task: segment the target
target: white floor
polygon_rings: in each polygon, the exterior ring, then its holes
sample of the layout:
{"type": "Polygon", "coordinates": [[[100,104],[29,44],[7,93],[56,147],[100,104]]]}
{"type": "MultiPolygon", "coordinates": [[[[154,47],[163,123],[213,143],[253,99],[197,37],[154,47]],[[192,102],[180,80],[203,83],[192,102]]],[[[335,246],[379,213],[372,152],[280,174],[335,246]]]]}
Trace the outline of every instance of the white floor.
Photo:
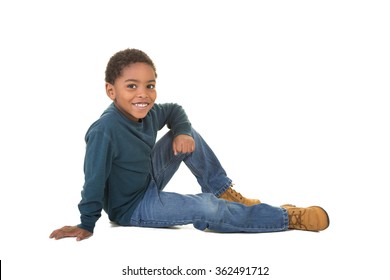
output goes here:
{"type": "MultiPolygon", "coordinates": [[[[379,280],[386,272],[386,259],[379,256],[386,255],[389,245],[386,235],[386,222],[383,214],[386,210],[384,206],[362,201],[362,197],[353,199],[334,197],[330,194],[319,203],[327,209],[331,220],[331,225],[327,230],[319,233],[297,231],[257,234],[224,234],[198,231],[190,225],[167,229],[118,227],[110,223],[105,213],[98,222],[93,237],[78,243],[74,239],[52,240],[47,237],[53,229],[63,225],[76,223],[78,214],[76,207],[65,206],[66,201],[61,201],[59,195],[53,196],[58,199],[34,208],[20,216],[10,218],[13,222],[4,223],[0,251],[5,279],[21,279],[32,277],[68,279],[77,275],[77,279],[123,279],[122,270],[128,267],[136,269],[142,267],[153,269],[171,268],[194,269],[206,269],[208,275],[196,279],[215,279],[218,267],[266,267],[270,270],[267,279],[282,279],[286,277],[293,279],[329,279],[335,277],[347,278],[351,276],[372,277],[379,280]]],[[[142,279],[153,279],[150,277],[138,276],[142,279]]]]}

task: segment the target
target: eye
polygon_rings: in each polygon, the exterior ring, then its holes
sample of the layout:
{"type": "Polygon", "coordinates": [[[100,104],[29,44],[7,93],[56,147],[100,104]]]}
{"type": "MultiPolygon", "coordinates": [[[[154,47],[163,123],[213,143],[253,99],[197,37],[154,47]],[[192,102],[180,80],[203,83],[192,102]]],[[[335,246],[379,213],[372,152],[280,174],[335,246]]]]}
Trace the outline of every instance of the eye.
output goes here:
{"type": "Polygon", "coordinates": [[[154,84],[150,84],[146,86],[148,87],[146,88],[151,89],[155,89],[156,86],[154,84]]]}
{"type": "Polygon", "coordinates": [[[128,87],[126,88],[135,89],[138,87],[134,84],[130,84],[126,86],[128,87]]]}

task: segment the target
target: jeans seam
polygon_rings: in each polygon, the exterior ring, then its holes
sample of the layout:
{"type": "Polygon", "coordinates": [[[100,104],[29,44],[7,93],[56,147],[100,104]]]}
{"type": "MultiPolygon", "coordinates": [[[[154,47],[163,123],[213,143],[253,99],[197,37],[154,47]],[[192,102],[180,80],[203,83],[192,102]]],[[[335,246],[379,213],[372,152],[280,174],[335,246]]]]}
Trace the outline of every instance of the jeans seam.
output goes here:
{"type": "MultiPolygon", "coordinates": [[[[227,182],[220,187],[219,187],[217,192],[213,192],[213,194],[217,197],[218,197],[222,194],[231,186],[232,182],[232,180],[231,179],[227,179],[227,182]]],[[[196,165],[191,164],[191,170],[196,171],[197,174],[200,174],[200,171],[194,166],[196,165]]],[[[212,188],[207,184],[206,186],[209,192],[212,193],[212,188]]],[[[192,158],[188,157],[190,160],[191,162],[191,159],[192,158]]],[[[205,187],[203,186],[202,186],[203,188],[205,187]]],[[[184,159],[183,160],[184,162],[184,159]]]]}
{"type": "MultiPolygon", "coordinates": [[[[154,176],[153,174],[154,180],[156,183],[157,185],[157,181],[158,183],[160,178],[164,173],[165,175],[166,170],[171,166],[178,160],[177,157],[179,156],[174,156],[176,157],[172,157],[163,167],[164,168],[160,168],[159,173],[154,176]]],[[[182,160],[181,159],[179,164],[181,164],[182,160]]],[[[154,167],[153,168],[154,170],[154,167]]]]}
{"type": "Polygon", "coordinates": [[[281,227],[275,226],[277,227],[269,227],[249,226],[243,227],[232,225],[231,223],[221,222],[216,223],[212,221],[207,221],[207,219],[201,218],[188,219],[184,220],[176,221],[165,221],[161,220],[157,221],[150,220],[136,219],[131,218],[131,222],[133,222],[138,226],[143,226],[147,227],[148,225],[159,226],[173,226],[189,224],[194,224],[197,220],[202,221],[208,224],[216,224],[223,225],[224,227],[232,229],[232,232],[242,231],[242,232],[246,231],[251,230],[255,232],[269,230],[285,230],[288,226],[288,221],[287,210],[283,212],[284,215],[283,224],[281,227]]]}
{"type": "Polygon", "coordinates": [[[232,180],[230,179],[228,179],[228,180],[223,186],[219,188],[218,192],[215,193],[215,196],[218,197],[224,193],[231,185],[232,184],[232,180]]]}

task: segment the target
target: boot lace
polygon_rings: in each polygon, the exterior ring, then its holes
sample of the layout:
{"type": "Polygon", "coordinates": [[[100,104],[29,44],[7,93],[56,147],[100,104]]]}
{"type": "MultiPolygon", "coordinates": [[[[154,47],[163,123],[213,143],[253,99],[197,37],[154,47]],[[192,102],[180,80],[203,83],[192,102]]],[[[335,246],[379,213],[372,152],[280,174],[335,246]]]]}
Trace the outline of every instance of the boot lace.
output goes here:
{"type": "Polygon", "coordinates": [[[243,200],[243,195],[242,197],[241,193],[238,192],[233,189],[232,190],[233,185],[229,190],[229,193],[230,191],[231,195],[235,196],[238,200],[243,200]]]}
{"type": "Polygon", "coordinates": [[[291,213],[288,214],[289,218],[289,225],[291,228],[300,229],[306,229],[306,227],[302,222],[302,215],[304,214],[303,211],[299,210],[292,210],[291,213]]]}

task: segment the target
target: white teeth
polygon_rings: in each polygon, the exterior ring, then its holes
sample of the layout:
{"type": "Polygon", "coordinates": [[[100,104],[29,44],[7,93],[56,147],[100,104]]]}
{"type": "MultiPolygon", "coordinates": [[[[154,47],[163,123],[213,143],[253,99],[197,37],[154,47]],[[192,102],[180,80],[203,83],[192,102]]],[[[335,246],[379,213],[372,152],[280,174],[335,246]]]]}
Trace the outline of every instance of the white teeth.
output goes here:
{"type": "Polygon", "coordinates": [[[144,108],[148,106],[148,103],[134,103],[134,106],[141,108],[144,108]]]}

